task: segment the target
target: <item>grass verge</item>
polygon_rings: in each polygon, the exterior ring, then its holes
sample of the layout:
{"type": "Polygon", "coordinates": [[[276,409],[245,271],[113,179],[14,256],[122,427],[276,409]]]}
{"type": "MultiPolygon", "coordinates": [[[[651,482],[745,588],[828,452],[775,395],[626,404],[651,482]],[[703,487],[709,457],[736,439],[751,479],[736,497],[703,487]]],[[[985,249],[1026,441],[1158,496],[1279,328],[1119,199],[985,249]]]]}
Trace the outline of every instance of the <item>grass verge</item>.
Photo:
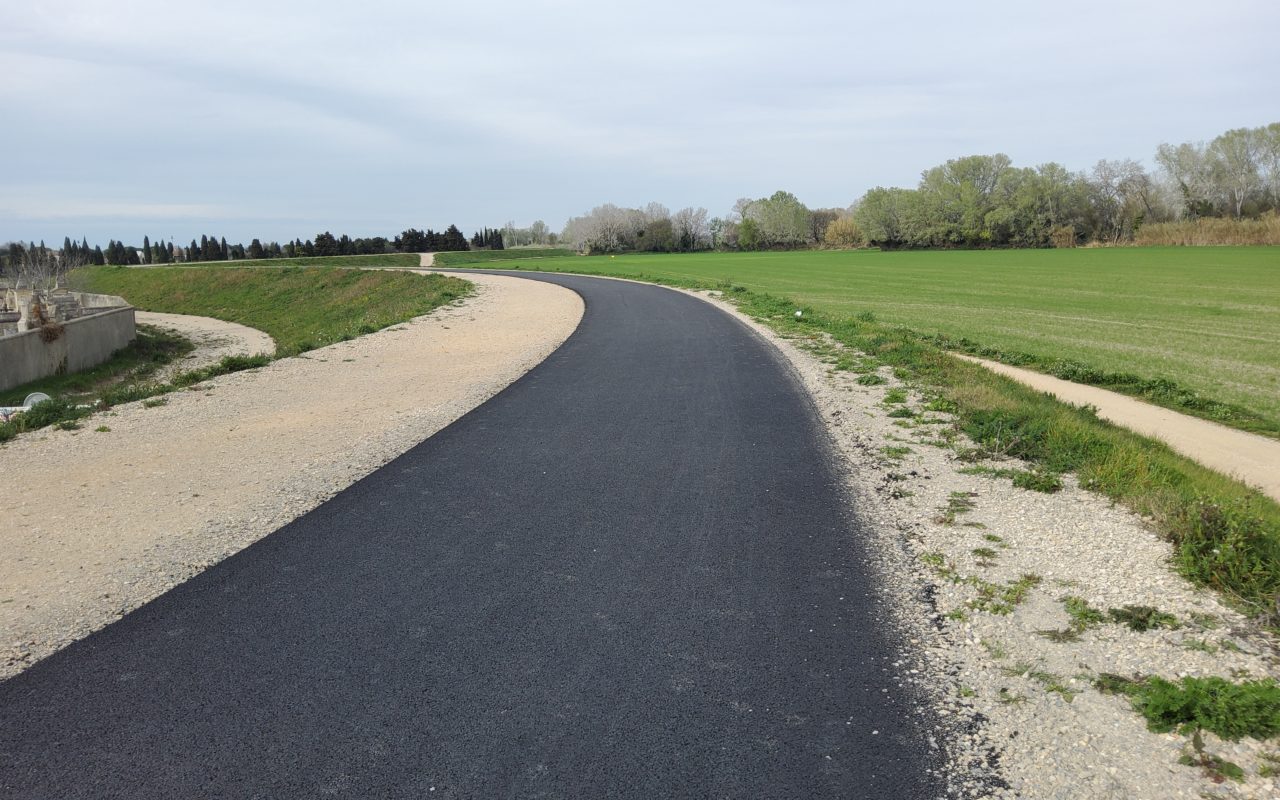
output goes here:
{"type": "Polygon", "coordinates": [[[289,258],[239,260],[220,262],[198,262],[173,264],[155,268],[172,269],[247,268],[327,267],[350,268],[391,267],[402,268],[417,268],[420,264],[420,256],[415,253],[393,253],[389,254],[373,254],[346,256],[308,256],[289,258]]]}
{"type": "Polygon", "coordinates": [[[878,322],[873,315],[845,316],[808,308],[798,321],[793,314],[799,306],[789,298],[752,292],[740,286],[626,271],[613,273],[585,262],[577,273],[626,277],[664,285],[720,290],[745,313],[788,337],[816,337],[824,334],[891,367],[933,399],[931,405],[954,412],[958,429],[969,436],[985,455],[1018,457],[1047,473],[1075,473],[1082,485],[1114,500],[1147,517],[1175,546],[1174,565],[1179,573],[1196,584],[1214,588],[1245,611],[1272,625],[1280,623],[1280,505],[1251,488],[1176,454],[1165,445],[1105,422],[1087,409],[1069,406],[974,364],[951,356],[935,343],[909,329],[878,322]]]}
{"type": "Polygon", "coordinates": [[[74,430],[80,427],[77,421],[97,412],[107,410],[116,405],[141,400],[148,408],[167,404],[167,399],[157,397],[181,388],[189,387],[217,376],[264,366],[270,363],[271,358],[264,355],[247,356],[225,356],[217,363],[200,369],[180,373],[168,383],[137,381],[114,384],[92,395],[59,394],[48,401],[39,403],[8,421],[0,424],[0,443],[10,440],[22,433],[50,426],[65,430],[74,430]]]}
{"type": "Polygon", "coordinates": [[[98,267],[74,271],[71,278],[77,287],[89,291],[120,295],[142,310],[206,316],[243,324],[266,332],[276,340],[278,357],[294,355],[400,323],[468,295],[470,284],[455,278],[395,271],[374,271],[331,268],[229,269],[217,267],[134,269],[122,267],[98,267]]]}
{"type": "Polygon", "coordinates": [[[441,252],[434,255],[434,266],[464,266],[478,264],[486,266],[497,266],[492,262],[520,260],[568,257],[574,255],[574,250],[551,248],[521,248],[495,251],[473,251],[441,252]]]}

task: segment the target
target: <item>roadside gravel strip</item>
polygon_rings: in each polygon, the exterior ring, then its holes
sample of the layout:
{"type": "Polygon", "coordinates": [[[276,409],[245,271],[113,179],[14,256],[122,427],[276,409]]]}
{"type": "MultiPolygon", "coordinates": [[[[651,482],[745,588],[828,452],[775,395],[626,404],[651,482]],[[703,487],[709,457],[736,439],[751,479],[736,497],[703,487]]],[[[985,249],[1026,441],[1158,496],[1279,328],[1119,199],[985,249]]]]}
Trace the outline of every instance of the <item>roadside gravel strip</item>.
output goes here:
{"type": "MultiPolygon", "coordinates": [[[[395,327],[275,362],[265,368],[224,376],[163,397],[164,405],[128,404],[84,420],[81,431],[37,431],[0,447],[0,474],[6,475],[6,522],[0,529],[0,679],[16,674],[42,658],[100,628],[301,515],[473,409],[543,360],[575,330],[584,309],[577,294],[549,284],[490,275],[465,275],[477,288],[477,296],[395,327]]],[[[249,347],[267,347],[268,337],[249,347]]]]}
{"type": "Polygon", "coordinates": [[[178,373],[200,369],[217,363],[225,356],[274,355],[276,348],[274,340],[264,332],[239,324],[202,316],[139,311],[135,312],[136,323],[170,330],[187,338],[195,344],[196,349],[184,358],[165,367],[156,377],[157,382],[166,382],[178,373]]]}
{"type": "Polygon", "coordinates": [[[1099,417],[1149,437],[1159,439],[1184,456],[1258,488],[1273,499],[1280,501],[1280,441],[1238,430],[1183,414],[1100,388],[1066,381],[1037,372],[962,354],[952,354],[957,357],[972,362],[1071,404],[1095,406],[1099,417]]]}
{"type": "MultiPolygon", "coordinates": [[[[914,657],[896,665],[898,678],[928,692],[945,723],[934,733],[952,765],[950,792],[953,796],[1015,798],[1280,798],[1280,740],[1230,742],[1204,732],[1202,754],[1239,765],[1244,775],[1238,782],[1205,767],[1190,735],[1152,733],[1124,697],[1102,694],[1092,684],[1101,673],[1167,678],[1218,676],[1233,681],[1280,677],[1280,650],[1275,637],[1222,603],[1213,593],[1193,586],[1170,570],[1171,547],[1138,517],[1083,489],[1068,475],[1060,492],[1045,494],[1014,487],[1008,479],[975,473],[975,468],[1029,468],[1013,460],[972,462],[959,457],[968,440],[946,441],[952,418],[929,409],[884,366],[875,370],[882,385],[860,385],[858,373],[832,369],[841,345],[821,337],[783,339],[764,325],[747,322],[781,349],[810,391],[846,464],[845,476],[880,562],[884,600],[907,633],[914,657]],[[1106,619],[1073,631],[1064,600],[1077,597],[1105,615],[1109,609],[1144,604],[1176,617],[1176,626],[1138,632],[1106,619]],[[1026,588],[1022,597],[1003,594],[1022,581],[1026,588]],[[995,589],[995,603],[982,594],[983,587],[995,589]],[[889,393],[906,390],[905,403],[889,393]]],[[[718,292],[692,292],[735,312],[718,292]]]]}

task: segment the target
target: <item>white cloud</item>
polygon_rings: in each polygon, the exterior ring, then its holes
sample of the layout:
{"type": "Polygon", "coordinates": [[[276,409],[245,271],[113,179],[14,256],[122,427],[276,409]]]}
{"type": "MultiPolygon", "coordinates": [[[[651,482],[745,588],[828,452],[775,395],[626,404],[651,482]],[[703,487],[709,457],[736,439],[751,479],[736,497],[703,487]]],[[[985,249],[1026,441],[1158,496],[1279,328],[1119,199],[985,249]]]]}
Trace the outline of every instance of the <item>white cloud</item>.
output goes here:
{"type": "MultiPolygon", "coordinates": [[[[1261,0],[1224,0],[1216,5],[1087,0],[1068,7],[1009,1],[888,6],[829,1],[653,2],[632,6],[571,0],[447,4],[366,0],[362,2],[199,2],[44,0],[7,8],[0,38],[1,152],[14,155],[0,184],[41,186],[50,226],[103,207],[80,199],[119,197],[120,223],[167,208],[230,209],[247,229],[255,219],[307,227],[248,233],[289,239],[314,227],[483,224],[542,216],[553,223],[592,204],[639,195],[672,205],[701,204],[720,211],[757,185],[788,188],[815,202],[849,202],[872,184],[913,183],[921,170],[947,157],[1000,150],[1032,163],[1056,159],[1079,169],[1102,157],[1147,157],[1159,142],[1206,138],[1231,127],[1276,121],[1271,82],[1280,60],[1270,39],[1280,24],[1280,6],[1261,0]]],[[[0,211],[0,234],[22,235],[34,218],[0,211]]]]}

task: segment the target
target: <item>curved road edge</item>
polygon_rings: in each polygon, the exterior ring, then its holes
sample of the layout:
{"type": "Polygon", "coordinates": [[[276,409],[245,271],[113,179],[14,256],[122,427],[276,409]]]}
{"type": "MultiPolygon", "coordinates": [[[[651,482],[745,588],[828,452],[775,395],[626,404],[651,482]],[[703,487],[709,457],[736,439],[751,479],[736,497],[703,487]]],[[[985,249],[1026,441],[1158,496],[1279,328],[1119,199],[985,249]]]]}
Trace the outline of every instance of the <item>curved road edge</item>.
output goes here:
{"type": "Polygon", "coordinates": [[[0,448],[0,470],[15,476],[9,517],[17,523],[0,527],[0,631],[0,680],[13,676],[287,524],[486,402],[554,353],[577,328],[585,309],[579,294],[550,284],[495,276],[470,276],[479,295],[388,329],[200,384],[201,391],[174,392],[161,405],[123,404],[93,423],[99,430],[57,431],[22,437],[0,448]]]}

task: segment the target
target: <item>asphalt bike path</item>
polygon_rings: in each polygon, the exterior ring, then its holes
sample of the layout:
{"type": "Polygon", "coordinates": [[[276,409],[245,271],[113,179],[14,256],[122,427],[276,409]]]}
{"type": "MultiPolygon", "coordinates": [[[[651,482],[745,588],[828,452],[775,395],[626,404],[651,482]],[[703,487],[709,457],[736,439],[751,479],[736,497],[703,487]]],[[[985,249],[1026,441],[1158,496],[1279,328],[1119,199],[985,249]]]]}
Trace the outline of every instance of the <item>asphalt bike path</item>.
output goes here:
{"type": "Polygon", "coordinates": [[[844,496],[821,422],[780,353],[733,317],[695,298],[658,287],[586,277],[513,273],[566,286],[582,294],[587,308],[579,329],[541,365],[457,422],[299,519],[107,627],[0,685],[0,798],[320,797],[580,797],[916,798],[941,796],[916,699],[899,685],[895,633],[878,602],[857,519],[844,496]]]}

